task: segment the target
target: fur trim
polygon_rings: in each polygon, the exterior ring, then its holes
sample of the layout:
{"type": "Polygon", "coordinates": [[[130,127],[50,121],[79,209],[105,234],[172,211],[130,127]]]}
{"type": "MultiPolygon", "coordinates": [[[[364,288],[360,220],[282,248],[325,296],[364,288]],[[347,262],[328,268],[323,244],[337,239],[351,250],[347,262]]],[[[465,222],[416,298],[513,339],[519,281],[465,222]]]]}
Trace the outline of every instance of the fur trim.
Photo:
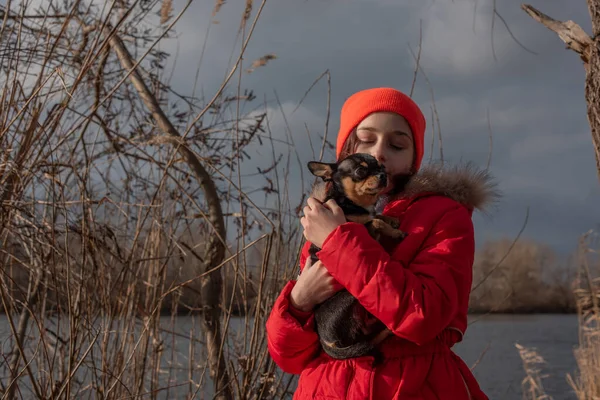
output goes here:
{"type": "Polygon", "coordinates": [[[401,197],[411,197],[421,193],[432,192],[446,196],[470,208],[477,209],[483,212],[487,212],[487,208],[495,204],[500,197],[500,193],[497,189],[497,185],[487,170],[478,168],[472,164],[461,164],[451,167],[446,167],[439,165],[431,165],[423,166],[419,172],[411,179],[402,193],[401,197]]]}

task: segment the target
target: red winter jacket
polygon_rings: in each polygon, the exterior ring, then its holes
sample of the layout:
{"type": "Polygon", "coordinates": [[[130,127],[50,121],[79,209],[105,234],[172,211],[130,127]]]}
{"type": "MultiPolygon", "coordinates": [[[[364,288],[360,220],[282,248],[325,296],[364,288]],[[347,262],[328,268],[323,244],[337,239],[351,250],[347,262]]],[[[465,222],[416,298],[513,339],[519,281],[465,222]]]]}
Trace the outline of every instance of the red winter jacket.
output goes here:
{"type": "MultiPolygon", "coordinates": [[[[269,353],[283,371],[301,376],[293,399],[458,399],[487,399],[467,366],[451,349],[454,344],[461,341],[467,327],[467,314],[475,247],[471,216],[474,208],[481,208],[495,195],[486,173],[473,171],[469,168],[449,171],[438,169],[425,169],[415,176],[401,197],[388,203],[383,213],[400,219],[400,229],[409,234],[404,240],[388,251],[368,235],[365,226],[349,222],[335,229],[326,240],[318,256],[332,276],[354,296],[372,314],[384,323],[394,333],[379,346],[386,360],[373,370],[371,356],[336,361],[322,351],[314,327],[313,313],[303,313],[290,306],[289,295],[296,281],[289,282],[276,300],[266,325],[269,353]]],[[[302,269],[308,254],[308,242],[302,252],[300,263],[302,269]]]]}

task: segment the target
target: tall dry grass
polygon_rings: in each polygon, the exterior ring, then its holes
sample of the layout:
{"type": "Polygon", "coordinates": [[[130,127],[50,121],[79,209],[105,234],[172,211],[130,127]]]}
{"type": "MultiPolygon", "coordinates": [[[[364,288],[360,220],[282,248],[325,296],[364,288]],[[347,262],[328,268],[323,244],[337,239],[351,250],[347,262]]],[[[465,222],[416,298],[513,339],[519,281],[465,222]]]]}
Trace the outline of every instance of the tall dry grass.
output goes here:
{"type": "MultiPolygon", "coordinates": [[[[284,397],[292,378],[278,374],[266,351],[264,323],[281,283],[293,276],[301,239],[297,226],[298,199],[290,199],[287,180],[294,151],[278,155],[265,113],[243,113],[257,100],[234,76],[242,67],[243,54],[265,3],[246,2],[243,10],[239,54],[217,91],[207,100],[196,93],[197,81],[188,93],[177,93],[170,85],[166,66],[170,56],[161,49],[160,43],[176,34],[174,27],[190,5],[154,0],[85,3],[78,0],[48,0],[35,7],[27,1],[9,1],[2,7],[0,35],[0,266],[0,300],[7,326],[2,339],[0,393],[3,398],[198,398],[243,399],[284,397]],[[262,160],[261,173],[253,177],[244,170],[250,146],[261,146],[274,157],[262,160]],[[251,196],[241,183],[252,178],[261,188],[251,196]]],[[[218,1],[214,12],[229,5],[218,1]]]]}
{"type": "Polygon", "coordinates": [[[522,395],[523,399],[540,400],[548,400],[552,398],[546,394],[543,384],[543,380],[546,376],[542,375],[542,368],[545,363],[545,361],[535,349],[516,344],[518,351],[523,363],[523,367],[526,375],[521,384],[522,390],[522,395]]]}
{"type": "Polygon", "coordinates": [[[580,268],[575,289],[577,304],[579,327],[579,344],[574,351],[578,369],[574,374],[568,376],[568,380],[577,395],[577,399],[600,399],[600,259],[598,251],[600,247],[599,236],[591,231],[581,237],[579,256],[580,268]]]}
{"type": "MultiPolygon", "coordinates": [[[[600,246],[599,236],[593,232],[588,232],[581,237],[578,249],[578,267],[577,274],[573,287],[578,318],[579,338],[579,343],[574,350],[574,354],[578,369],[565,377],[579,400],[591,400],[600,398],[600,259],[598,250],[600,246]]],[[[522,382],[523,398],[532,400],[551,399],[544,390],[542,381],[544,377],[542,373],[544,360],[536,350],[517,345],[523,364],[526,376],[522,382]]]]}

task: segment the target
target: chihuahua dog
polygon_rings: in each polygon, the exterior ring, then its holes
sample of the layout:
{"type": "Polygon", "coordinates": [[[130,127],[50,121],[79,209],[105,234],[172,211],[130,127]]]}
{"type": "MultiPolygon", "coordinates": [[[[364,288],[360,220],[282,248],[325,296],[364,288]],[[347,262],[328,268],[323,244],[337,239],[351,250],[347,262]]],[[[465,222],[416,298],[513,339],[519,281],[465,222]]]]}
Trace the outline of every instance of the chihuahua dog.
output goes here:
{"type": "MultiPolygon", "coordinates": [[[[309,162],[308,167],[312,174],[323,180],[314,186],[312,196],[324,203],[331,199],[335,200],[345,214],[346,220],[363,224],[367,227],[369,234],[378,241],[384,236],[394,239],[403,239],[406,235],[398,229],[399,223],[395,219],[375,213],[375,205],[388,180],[385,168],[371,155],[360,153],[349,156],[338,163],[309,162]]],[[[345,288],[315,308],[316,329],[325,352],[333,358],[344,359],[366,355],[372,355],[377,363],[383,358],[376,346],[391,333],[384,325],[365,309],[345,288]]],[[[318,259],[316,254],[320,249],[313,243],[308,250],[313,265],[318,259]]]]}

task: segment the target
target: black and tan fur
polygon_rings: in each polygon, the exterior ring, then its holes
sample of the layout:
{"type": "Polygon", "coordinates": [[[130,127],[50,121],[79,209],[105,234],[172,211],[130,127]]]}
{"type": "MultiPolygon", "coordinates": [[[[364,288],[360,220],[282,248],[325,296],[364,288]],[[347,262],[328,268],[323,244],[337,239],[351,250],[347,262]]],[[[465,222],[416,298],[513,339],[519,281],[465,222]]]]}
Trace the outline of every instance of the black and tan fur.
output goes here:
{"type": "MultiPolygon", "coordinates": [[[[383,189],[387,186],[387,177],[385,169],[375,158],[367,154],[353,154],[336,164],[310,162],[308,166],[312,173],[323,180],[313,192],[312,196],[324,202],[333,199],[342,209],[347,220],[365,225],[370,235],[377,240],[384,236],[400,240],[404,237],[404,233],[397,229],[399,224],[395,219],[375,214],[375,206],[383,189]]],[[[334,358],[343,359],[371,354],[378,360],[382,357],[376,348],[379,338],[384,338],[385,334],[378,335],[387,328],[377,320],[346,290],[342,290],[318,306],[315,311],[316,328],[324,351],[334,358]],[[367,320],[376,321],[374,326],[366,327],[367,320]]],[[[312,263],[317,261],[316,253],[320,249],[313,244],[309,251],[312,263]]]]}

